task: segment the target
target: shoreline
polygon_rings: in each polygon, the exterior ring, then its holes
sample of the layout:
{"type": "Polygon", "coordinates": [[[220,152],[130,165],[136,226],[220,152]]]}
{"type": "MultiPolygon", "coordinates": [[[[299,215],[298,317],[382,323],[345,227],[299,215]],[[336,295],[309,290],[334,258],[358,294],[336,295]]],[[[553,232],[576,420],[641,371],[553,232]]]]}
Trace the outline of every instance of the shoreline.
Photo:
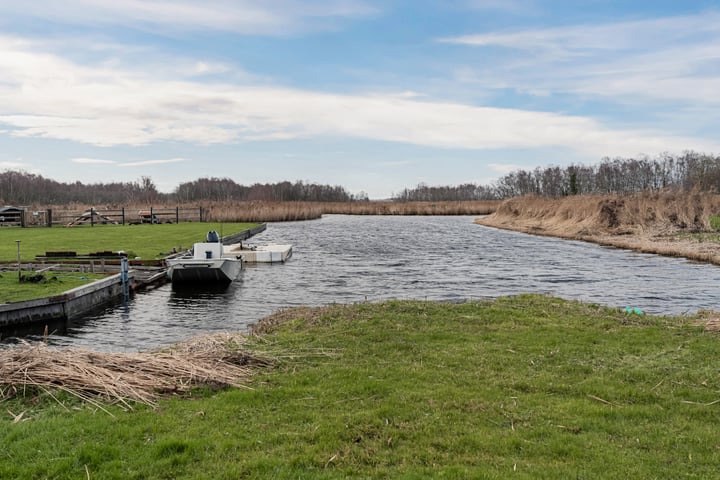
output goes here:
{"type": "Polygon", "coordinates": [[[683,232],[668,226],[649,228],[640,224],[613,229],[599,229],[598,233],[591,234],[579,224],[577,230],[554,228],[540,218],[517,217],[511,218],[497,213],[483,217],[477,218],[474,223],[489,227],[535,235],[587,242],[603,246],[623,249],[643,253],[686,259],[690,261],[720,265],[720,242],[706,239],[703,235],[710,235],[710,232],[683,232]]]}

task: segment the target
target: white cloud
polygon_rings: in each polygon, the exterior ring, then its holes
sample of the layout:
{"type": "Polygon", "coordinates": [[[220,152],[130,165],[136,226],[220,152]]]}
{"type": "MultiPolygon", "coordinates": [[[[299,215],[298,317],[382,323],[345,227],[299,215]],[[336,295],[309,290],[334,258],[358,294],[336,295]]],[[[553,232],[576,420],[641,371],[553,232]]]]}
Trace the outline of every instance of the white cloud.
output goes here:
{"type": "Polygon", "coordinates": [[[11,14],[27,17],[37,17],[72,24],[114,24],[172,31],[190,31],[217,30],[248,34],[282,35],[310,29],[324,29],[329,27],[333,19],[358,17],[376,13],[376,9],[362,0],[270,0],[262,2],[251,0],[207,0],[200,2],[189,0],[66,0],[59,2],[52,0],[34,0],[26,3],[4,2],[2,8],[6,15],[11,14]]]}
{"type": "Polygon", "coordinates": [[[490,163],[487,165],[490,170],[499,174],[507,174],[519,170],[526,168],[515,164],[490,163]]]}
{"type": "Polygon", "coordinates": [[[152,165],[169,164],[174,163],[178,163],[188,161],[183,158],[173,158],[171,159],[167,159],[145,160],[141,161],[129,162],[119,164],[119,166],[124,167],[132,167],[152,165]]]}
{"type": "Polygon", "coordinates": [[[116,161],[112,160],[103,159],[85,158],[72,158],[70,161],[74,163],[85,164],[113,164],[117,163],[116,161]]]}
{"type": "Polygon", "coordinates": [[[428,100],[415,95],[364,95],[334,94],[287,88],[201,82],[192,76],[169,79],[155,72],[149,73],[116,67],[79,65],[58,56],[35,50],[38,46],[7,37],[0,37],[0,69],[4,74],[0,87],[0,121],[13,136],[60,139],[101,146],[131,145],[136,146],[159,142],[186,142],[198,144],[211,144],[321,137],[360,138],[446,148],[479,149],[563,146],[592,155],[628,155],[690,149],[719,151],[717,142],[635,130],[611,129],[587,117],[504,108],[484,107],[428,100]]]}
{"type": "Polygon", "coordinates": [[[23,169],[30,166],[30,164],[20,161],[0,161],[0,169],[5,170],[12,170],[23,169]]]}
{"type": "Polygon", "coordinates": [[[550,93],[592,95],[602,96],[622,103],[660,100],[685,102],[696,105],[705,105],[709,102],[720,103],[720,71],[717,67],[720,56],[720,13],[711,11],[703,14],[593,25],[586,25],[499,33],[495,32],[440,39],[441,42],[484,48],[504,48],[503,55],[493,57],[493,67],[483,71],[474,67],[458,68],[456,77],[459,81],[475,83],[498,89],[512,89],[524,93],[546,95],[550,93]]]}

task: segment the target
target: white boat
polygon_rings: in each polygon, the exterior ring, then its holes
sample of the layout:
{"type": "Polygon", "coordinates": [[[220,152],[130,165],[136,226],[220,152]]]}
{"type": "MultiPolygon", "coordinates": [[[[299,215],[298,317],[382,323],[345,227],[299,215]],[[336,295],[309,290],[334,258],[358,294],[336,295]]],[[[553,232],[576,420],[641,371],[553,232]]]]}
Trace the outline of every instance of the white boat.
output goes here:
{"type": "Polygon", "coordinates": [[[179,257],[165,260],[168,267],[168,276],[173,284],[197,284],[201,285],[223,283],[227,284],[236,279],[242,268],[242,257],[224,254],[223,245],[217,239],[217,234],[211,235],[215,232],[210,232],[207,239],[212,241],[194,243],[192,257],[179,257]]]}
{"type": "Polygon", "coordinates": [[[282,263],[288,260],[292,255],[292,245],[271,244],[263,245],[251,245],[243,243],[225,246],[224,255],[232,257],[240,257],[246,263],[282,263]]]}

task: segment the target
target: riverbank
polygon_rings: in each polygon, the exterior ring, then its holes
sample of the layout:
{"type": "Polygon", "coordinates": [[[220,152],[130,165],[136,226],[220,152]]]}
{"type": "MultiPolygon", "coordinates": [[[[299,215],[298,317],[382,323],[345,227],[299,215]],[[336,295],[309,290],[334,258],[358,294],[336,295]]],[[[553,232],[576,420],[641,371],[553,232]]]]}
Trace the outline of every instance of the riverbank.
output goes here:
{"type": "Polygon", "coordinates": [[[391,301],[386,303],[285,310],[261,322],[242,349],[272,361],[272,367],[252,366],[246,389],[215,389],[212,385],[159,400],[155,409],[135,403],[131,412],[122,402],[103,406],[113,417],[62,392],[3,385],[0,441],[5,447],[0,458],[0,478],[390,478],[626,478],[681,477],[708,478],[715,475],[720,458],[715,431],[718,378],[717,336],[699,326],[700,317],[659,317],[627,315],[623,311],[540,296],[521,296],[460,304],[391,301]]]}
{"type": "Polygon", "coordinates": [[[495,212],[475,221],[481,225],[533,234],[585,241],[646,253],[686,258],[692,260],[720,265],[720,234],[712,224],[713,216],[720,214],[720,195],[674,192],[655,192],[632,195],[617,196],[613,195],[571,196],[553,199],[529,196],[509,199],[500,204],[495,212]]]}

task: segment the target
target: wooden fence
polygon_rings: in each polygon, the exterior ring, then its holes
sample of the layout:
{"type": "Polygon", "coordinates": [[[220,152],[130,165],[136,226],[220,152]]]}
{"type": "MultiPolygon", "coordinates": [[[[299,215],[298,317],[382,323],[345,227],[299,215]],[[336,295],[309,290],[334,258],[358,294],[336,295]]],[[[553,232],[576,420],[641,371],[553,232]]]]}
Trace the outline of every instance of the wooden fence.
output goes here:
{"type": "Polygon", "coordinates": [[[135,209],[123,208],[117,209],[108,209],[104,210],[92,208],[84,211],[59,209],[34,210],[22,209],[22,222],[15,222],[14,225],[29,227],[75,226],[84,225],[90,226],[112,224],[158,224],[165,223],[198,222],[206,221],[207,214],[202,207],[183,208],[179,207],[171,208],[158,208],[152,207],[135,209]]]}

